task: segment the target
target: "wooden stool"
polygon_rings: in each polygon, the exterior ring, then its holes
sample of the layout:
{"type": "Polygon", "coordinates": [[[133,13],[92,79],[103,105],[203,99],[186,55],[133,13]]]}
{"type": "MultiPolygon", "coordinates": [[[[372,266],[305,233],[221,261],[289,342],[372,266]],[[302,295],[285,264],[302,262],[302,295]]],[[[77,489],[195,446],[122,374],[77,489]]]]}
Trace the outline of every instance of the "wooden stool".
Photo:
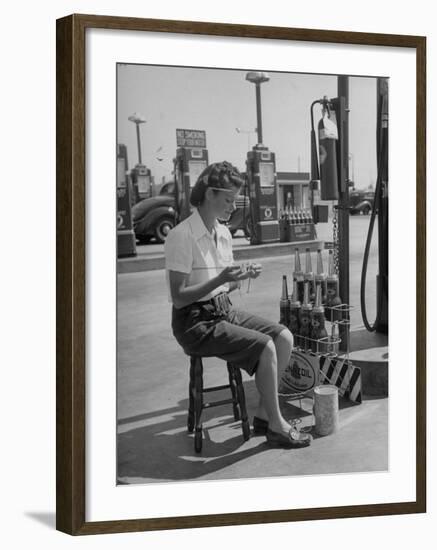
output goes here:
{"type": "Polygon", "coordinates": [[[189,406],[188,417],[188,430],[191,434],[195,430],[194,446],[197,453],[200,453],[202,448],[202,431],[201,416],[203,409],[230,403],[233,405],[233,412],[235,420],[242,420],[242,425],[243,437],[245,441],[249,439],[250,435],[250,426],[248,421],[243,384],[240,369],[227,362],[227,366],[229,379],[229,384],[205,388],[203,386],[203,364],[201,356],[190,356],[189,406]],[[232,397],[228,399],[217,401],[210,403],[205,403],[202,394],[230,388],[232,397]]]}

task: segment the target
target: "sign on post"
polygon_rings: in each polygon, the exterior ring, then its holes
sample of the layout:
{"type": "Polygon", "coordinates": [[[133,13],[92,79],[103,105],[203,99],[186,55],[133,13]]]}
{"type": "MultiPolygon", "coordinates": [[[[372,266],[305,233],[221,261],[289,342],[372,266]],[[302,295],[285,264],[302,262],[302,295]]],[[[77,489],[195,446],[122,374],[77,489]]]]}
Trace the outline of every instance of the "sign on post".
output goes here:
{"type": "Polygon", "coordinates": [[[176,129],[177,147],[192,148],[206,148],[206,132],[201,130],[185,129],[176,129]]]}

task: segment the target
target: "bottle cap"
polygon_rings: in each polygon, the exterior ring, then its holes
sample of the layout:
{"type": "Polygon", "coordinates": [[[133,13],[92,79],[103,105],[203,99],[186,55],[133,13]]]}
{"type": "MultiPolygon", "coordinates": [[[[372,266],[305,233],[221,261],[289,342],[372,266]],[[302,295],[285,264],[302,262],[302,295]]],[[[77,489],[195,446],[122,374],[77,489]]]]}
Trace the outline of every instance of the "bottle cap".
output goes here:
{"type": "Polygon", "coordinates": [[[299,250],[298,248],[295,249],[294,268],[294,275],[295,277],[299,275],[301,277],[303,276],[303,272],[301,266],[299,250]]]}
{"type": "Polygon", "coordinates": [[[313,279],[314,277],[314,273],[313,273],[311,256],[310,249],[306,247],[306,263],[305,278],[308,279],[313,279]]]}

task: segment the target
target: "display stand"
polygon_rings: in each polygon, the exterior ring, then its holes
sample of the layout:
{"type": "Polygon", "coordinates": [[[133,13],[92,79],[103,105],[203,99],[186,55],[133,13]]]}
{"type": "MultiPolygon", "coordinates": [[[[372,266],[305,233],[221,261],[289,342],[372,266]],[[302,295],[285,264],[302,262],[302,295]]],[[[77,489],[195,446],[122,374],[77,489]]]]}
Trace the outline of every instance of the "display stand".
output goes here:
{"type": "MultiPolygon", "coordinates": [[[[313,358],[319,358],[320,369],[318,375],[318,380],[313,388],[300,392],[286,392],[282,391],[278,394],[290,401],[298,401],[300,409],[312,415],[312,425],[314,425],[314,387],[318,385],[331,384],[338,388],[339,395],[356,403],[361,403],[361,372],[359,368],[353,366],[349,358],[350,348],[350,313],[353,307],[348,304],[341,304],[331,307],[324,305],[327,325],[328,336],[318,339],[296,335],[295,351],[313,358]],[[311,410],[306,410],[303,406],[303,399],[311,399],[311,410]],[[342,341],[345,345],[345,351],[339,352],[342,341]],[[343,341],[339,334],[343,334],[343,341]]],[[[292,421],[292,425],[295,426],[300,423],[302,419],[298,418],[292,421]]]]}

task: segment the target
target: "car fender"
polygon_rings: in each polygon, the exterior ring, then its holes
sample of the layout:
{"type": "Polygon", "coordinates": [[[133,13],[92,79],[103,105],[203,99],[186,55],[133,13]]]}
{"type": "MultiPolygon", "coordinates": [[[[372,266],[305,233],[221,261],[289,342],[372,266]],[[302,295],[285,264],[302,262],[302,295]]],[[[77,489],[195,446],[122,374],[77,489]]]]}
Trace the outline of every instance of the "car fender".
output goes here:
{"type": "Polygon", "coordinates": [[[148,229],[153,234],[154,227],[157,221],[164,216],[172,216],[175,220],[176,214],[175,209],[171,206],[161,206],[154,209],[147,214],[144,219],[144,224],[148,229]]]}
{"type": "Polygon", "coordinates": [[[354,210],[360,211],[368,207],[372,210],[373,206],[371,202],[367,200],[364,200],[360,202],[354,207],[354,210]]]}

